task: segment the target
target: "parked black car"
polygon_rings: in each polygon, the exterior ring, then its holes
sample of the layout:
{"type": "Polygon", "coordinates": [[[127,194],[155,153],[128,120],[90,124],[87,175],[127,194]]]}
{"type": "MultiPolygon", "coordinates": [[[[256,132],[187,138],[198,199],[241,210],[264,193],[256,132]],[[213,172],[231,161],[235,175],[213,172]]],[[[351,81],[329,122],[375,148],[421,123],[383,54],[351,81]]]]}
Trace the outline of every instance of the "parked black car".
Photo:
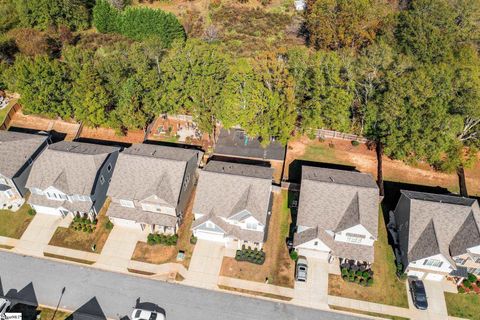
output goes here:
{"type": "Polygon", "coordinates": [[[418,278],[409,278],[409,285],[410,291],[412,298],[412,300],[416,308],[422,310],[426,310],[428,307],[428,305],[426,293],[424,285],[422,281],[417,279],[418,278]]]}

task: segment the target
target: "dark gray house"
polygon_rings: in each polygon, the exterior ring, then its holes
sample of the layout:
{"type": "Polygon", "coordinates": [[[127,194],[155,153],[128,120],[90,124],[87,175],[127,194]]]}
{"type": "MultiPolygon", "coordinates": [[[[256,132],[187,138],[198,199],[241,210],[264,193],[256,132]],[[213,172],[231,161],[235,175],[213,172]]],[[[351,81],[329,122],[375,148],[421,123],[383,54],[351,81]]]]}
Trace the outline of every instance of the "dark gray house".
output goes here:
{"type": "Polygon", "coordinates": [[[117,225],[144,229],[148,226],[151,232],[158,232],[170,234],[176,233],[181,222],[194,185],[196,170],[203,155],[201,151],[173,147],[145,144],[135,144],[120,153],[108,192],[112,200],[107,213],[111,221],[117,225]]]}
{"type": "Polygon", "coordinates": [[[9,209],[15,211],[23,205],[27,190],[25,186],[27,180],[33,163],[42,151],[47,147],[48,141],[48,135],[44,134],[30,134],[6,131],[1,130],[0,133],[0,208],[9,209]]]}
{"type": "Polygon", "coordinates": [[[38,213],[50,214],[64,216],[71,214],[87,215],[93,220],[104,204],[108,187],[119,152],[119,148],[95,144],[75,142],[63,141],[50,145],[34,162],[26,187],[32,192],[28,202],[38,213]]]}

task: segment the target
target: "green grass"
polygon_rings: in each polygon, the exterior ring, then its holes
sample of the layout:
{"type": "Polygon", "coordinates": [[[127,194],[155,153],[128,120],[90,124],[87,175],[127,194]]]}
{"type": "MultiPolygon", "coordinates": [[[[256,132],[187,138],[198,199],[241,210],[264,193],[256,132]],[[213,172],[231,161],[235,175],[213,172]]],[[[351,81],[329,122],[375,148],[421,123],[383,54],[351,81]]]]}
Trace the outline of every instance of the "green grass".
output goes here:
{"type": "Polygon", "coordinates": [[[17,101],[18,100],[14,99],[9,102],[9,103],[6,107],[0,110],[0,125],[2,125],[4,121],[6,116],[10,110],[17,101]]]}
{"type": "Polygon", "coordinates": [[[330,147],[326,144],[315,144],[313,145],[309,145],[305,151],[305,154],[300,158],[304,160],[313,161],[331,163],[343,165],[352,165],[352,163],[341,160],[336,157],[335,153],[335,149],[330,147]]]}
{"type": "Polygon", "coordinates": [[[458,294],[445,292],[445,298],[449,317],[451,316],[469,319],[476,320],[480,320],[480,295],[476,294],[458,294]]]}
{"type": "Polygon", "coordinates": [[[18,239],[22,236],[23,233],[26,229],[33,218],[34,217],[27,214],[30,207],[28,204],[24,204],[17,212],[15,212],[8,210],[0,210],[0,236],[18,239]]]}

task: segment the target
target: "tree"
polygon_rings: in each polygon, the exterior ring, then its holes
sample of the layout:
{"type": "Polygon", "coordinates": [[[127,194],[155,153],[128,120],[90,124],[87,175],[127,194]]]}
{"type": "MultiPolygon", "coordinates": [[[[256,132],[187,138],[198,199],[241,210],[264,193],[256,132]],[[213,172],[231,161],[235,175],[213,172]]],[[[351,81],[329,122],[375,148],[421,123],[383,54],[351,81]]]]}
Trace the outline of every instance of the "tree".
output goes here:
{"type": "Polygon", "coordinates": [[[263,145],[267,145],[271,140],[277,140],[285,144],[290,137],[295,128],[296,113],[295,104],[294,79],[289,73],[284,57],[273,52],[266,52],[253,59],[245,60],[239,60],[238,65],[234,67],[226,82],[223,97],[224,115],[232,112],[234,116],[230,115],[230,119],[226,123],[233,125],[235,120],[245,130],[248,135],[260,138],[263,145]]]}
{"type": "Polygon", "coordinates": [[[162,94],[162,103],[164,111],[173,112],[185,112],[193,114],[199,125],[200,129],[211,134],[215,140],[217,136],[217,123],[222,116],[219,111],[222,105],[221,99],[222,89],[227,75],[228,69],[229,57],[222,52],[218,45],[210,44],[195,40],[190,40],[185,43],[180,42],[176,42],[165,58],[160,66],[162,77],[162,82],[164,90],[162,94]]]}
{"type": "Polygon", "coordinates": [[[308,40],[311,45],[318,49],[330,49],[334,50],[345,47],[354,48],[359,49],[371,43],[375,40],[377,34],[382,28],[384,23],[388,21],[387,16],[394,11],[394,7],[388,1],[384,0],[310,0],[307,2],[306,21],[306,28],[308,32],[308,40]]]}
{"type": "Polygon", "coordinates": [[[0,34],[4,33],[13,28],[16,27],[19,22],[19,19],[14,2],[10,0],[0,0],[0,34]]]}
{"type": "Polygon", "coordinates": [[[87,29],[90,24],[90,2],[86,0],[38,0],[34,1],[26,0],[14,0],[20,21],[20,24],[24,27],[45,30],[51,26],[57,27],[61,25],[67,26],[73,30],[80,30],[87,29]]]}
{"type": "Polygon", "coordinates": [[[349,131],[351,126],[350,116],[353,99],[353,82],[349,79],[344,66],[339,57],[335,52],[320,51],[310,55],[307,53],[299,53],[297,49],[289,53],[289,69],[294,75],[295,81],[297,108],[302,129],[307,131],[325,127],[333,130],[344,131],[349,131]]]}
{"type": "Polygon", "coordinates": [[[118,21],[120,14],[118,10],[109,4],[108,0],[97,0],[95,7],[93,9],[93,18],[94,24],[98,31],[102,33],[106,33],[117,32],[118,28],[118,21]]]}
{"type": "Polygon", "coordinates": [[[408,10],[402,11],[399,16],[399,20],[397,28],[396,35],[399,46],[404,53],[413,55],[422,62],[437,62],[445,59],[451,57],[459,31],[456,21],[457,15],[448,0],[416,0],[409,3],[408,10]]]}
{"type": "Polygon", "coordinates": [[[67,67],[62,63],[57,60],[53,60],[44,55],[39,55],[33,58],[22,56],[17,57],[13,66],[6,71],[5,77],[9,89],[17,92],[21,94],[20,102],[24,108],[25,112],[29,113],[46,115],[52,117],[59,116],[65,118],[73,117],[73,109],[68,99],[71,87],[67,67]]]}

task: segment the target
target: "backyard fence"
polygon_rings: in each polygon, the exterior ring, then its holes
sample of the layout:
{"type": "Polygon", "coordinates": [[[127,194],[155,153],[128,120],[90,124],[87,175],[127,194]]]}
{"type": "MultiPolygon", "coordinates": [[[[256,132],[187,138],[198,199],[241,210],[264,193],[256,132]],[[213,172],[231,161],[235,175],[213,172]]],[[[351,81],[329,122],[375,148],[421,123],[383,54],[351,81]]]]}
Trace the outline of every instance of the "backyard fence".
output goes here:
{"type": "Polygon", "coordinates": [[[19,104],[15,103],[11,108],[8,113],[7,113],[3,122],[0,126],[0,130],[6,130],[9,128],[11,120],[12,120],[13,116],[21,107],[19,104]]]}
{"type": "Polygon", "coordinates": [[[328,139],[339,139],[351,141],[357,141],[361,143],[367,143],[368,141],[369,140],[364,137],[353,134],[344,133],[330,130],[322,129],[318,129],[316,135],[317,138],[328,139]]]}

